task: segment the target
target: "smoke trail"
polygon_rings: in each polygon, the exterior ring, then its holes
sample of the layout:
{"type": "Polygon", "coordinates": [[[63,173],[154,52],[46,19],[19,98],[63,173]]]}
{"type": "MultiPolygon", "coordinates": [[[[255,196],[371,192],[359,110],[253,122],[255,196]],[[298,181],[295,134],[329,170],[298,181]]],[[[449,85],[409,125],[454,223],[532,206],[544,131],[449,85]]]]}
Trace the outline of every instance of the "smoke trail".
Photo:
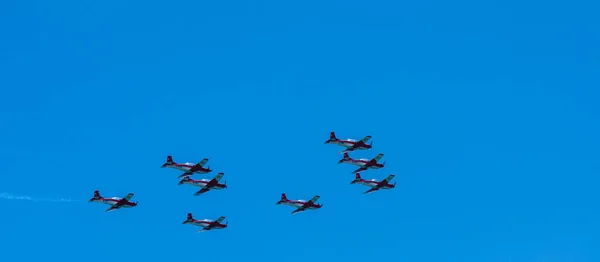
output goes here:
{"type": "Polygon", "coordinates": [[[67,199],[63,198],[58,198],[54,199],[48,198],[36,198],[28,196],[21,196],[15,195],[8,193],[0,193],[0,198],[6,199],[9,200],[22,200],[36,202],[79,202],[80,200],[67,199]]]}

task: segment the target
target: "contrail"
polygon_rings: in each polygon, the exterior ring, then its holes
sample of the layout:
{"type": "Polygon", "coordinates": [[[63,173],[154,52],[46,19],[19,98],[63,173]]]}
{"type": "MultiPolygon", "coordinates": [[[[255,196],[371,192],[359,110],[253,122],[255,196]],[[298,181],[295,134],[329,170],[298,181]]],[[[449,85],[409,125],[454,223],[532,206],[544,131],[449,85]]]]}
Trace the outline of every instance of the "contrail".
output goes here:
{"type": "Polygon", "coordinates": [[[36,198],[28,196],[21,196],[15,195],[8,193],[0,193],[0,198],[1,198],[9,200],[22,200],[36,202],[78,202],[81,200],[77,200],[62,198],[51,199],[49,198],[36,198]]]}

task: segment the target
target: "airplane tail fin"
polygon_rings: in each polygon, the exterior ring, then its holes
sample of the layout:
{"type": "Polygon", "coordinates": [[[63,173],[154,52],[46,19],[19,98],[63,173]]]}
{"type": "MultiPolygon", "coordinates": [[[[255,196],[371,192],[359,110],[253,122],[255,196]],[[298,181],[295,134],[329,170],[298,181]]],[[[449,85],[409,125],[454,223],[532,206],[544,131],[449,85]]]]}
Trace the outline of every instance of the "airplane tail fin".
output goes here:
{"type": "Polygon", "coordinates": [[[161,167],[166,167],[167,165],[171,165],[176,164],[173,160],[172,156],[168,155],[170,156],[167,156],[167,160],[166,161],[161,167]]]}
{"type": "Polygon", "coordinates": [[[338,161],[338,165],[339,164],[346,160],[350,160],[351,158],[349,156],[348,151],[342,151],[343,153],[343,157],[342,159],[338,161]]]}
{"type": "Polygon", "coordinates": [[[351,159],[348,152],[346,152],[348,151],[344,152],[343,156],[343,160],[350,160],[351,159]]]}
{"type": "Polygon", "coordinates": [[[333,142],[337,140],[335,133],[336,132],[331,131],[333,132],[330,132],[329,140],[325,141],[325,144],[327,144],[331,142],[333,142]]]}
{"type": "Polygon", "coordinates": [[[280,200],[275,204],[280,204],[288,200],[286,195],[287,194],[283,193],[282,192],[280,200]]]}
{"type": "Polygon", "coordinates": [[[101,196],[98,190],[95,190],[92,198],[88,200],[90,201],[87,202],[93,202],[91,201],[97,200],[101,198],[101,196]]]}
{"type": "Polygon", "coordinates": [[[189,223],[194,221],[194,219],[192,215],[192,213],[188,213],[187,216],[186,220],[185,220],[181,223],[184,224],[189,223]]]}
{"type": "Polygon", "coordinates": [[[354,184],[358,182],[362,179],[360,175],[360,173],[356,173],[355,175],[355,179],[350,182],[350,184],[354,184]]]}

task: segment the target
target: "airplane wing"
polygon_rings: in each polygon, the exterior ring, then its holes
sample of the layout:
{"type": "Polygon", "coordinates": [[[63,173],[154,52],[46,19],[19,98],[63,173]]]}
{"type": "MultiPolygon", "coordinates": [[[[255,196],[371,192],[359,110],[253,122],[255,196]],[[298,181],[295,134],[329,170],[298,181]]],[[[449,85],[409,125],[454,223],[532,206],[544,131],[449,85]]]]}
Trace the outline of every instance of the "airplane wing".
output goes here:
{"type": "Polygon", "coordinates": [[[194,166],[196,167],[202,167],[210,160],[207,158],[205,158],[203,159],[194,166]]]}
{"type": "Polygon", "coordinates": [[[208,183],[213,184],[215,184],[219,182],[220,180],[224,175],[224,173],[222,172],[220,173],[219,173],[208,183]]]}
{"type": "Polygon", "coordinates": [[[368,194],[379,190],[381,188],[379,187],[374,187],[364,192],[364,194],[368,194]]]}
{"type": "Polygon", "coordinates": [[[362,139],[358,141],[358,142],[348,146],[344,145],[345,147],[347,148],[339,153],[348,152],[354,151],[362,142],[362,144],[366,144],[367,141],[371,139],[371,136],[369,134],[362,139]]]}
{"type": "Polygon", "coordinates": [[[113,207],[117,207],[117,208],[128,202],[134,195],[133,193],[129,193],[123,198],[122,198],[114,204],[113,203],[113,207]]]}
{"type": "Polygon", "coordinates": [[[373,137],[369,135],[368,135],[366,136],[362,139],[361,138],[360,142],[365,143],[373,137]]]}
{"type": "Polygon", "coordinates": [[[191,169],[187,171],[186,171],[182,174],[179,176],[177,177],[180,178],[181,178],[192,175],[193,173],[191,170],[191,169]]]}
{"type": "Polygon", "coordinates": [[[315,196],[304,204],[305,205],[301,206],[295,210],[290,213],[293,214],[304,211],[312,204],[314,204],[320,197],[321,196],[317,195],[315,196]]]}
{"type": "Polygon", "coordinates": [[[122,199],[122,200],[129,201],[130,201],[130,200],[134,195],[133,193],[129,193],[123,198],[122,199]]]}
{"type": "Polygon", "coordinates": [[[304,211],[307,209],[303,207],[300,207],[295,210],[290,213],[293,214],[304,211]]]}
{"type": "Polygon", "coordinates": [[[341,154],[354,151],[357,147],[355,143],[354,145],[348,145],[350,146],[344,145],[342,146],[346,147],[345,149],[339,152],[341,154]]]}
{"type": "MultiPolygon", "coordinates": [[[[212,179],[207,183],[205,187],[207,190],[205,192],[209,190],[207,189],[215,186],[216,186],[220,180],[224,175],[224,173],[222,172],[218,174],[212,179]]],[[[197,192],[200,193],[200,192],[201,191],[197,192]]]]}
{"type": "Polygon", "coordinates": [[[220,217],[216,220],[213,222],[220,223],[225,219],[225,216],[222,216],[220,217]]]}
{"type": "Polygon", "coordinates": [[[315,203],[320,197],[321,196],[317,195],[315,196],[307,202],[307,204],[311,203],[315,203]]]}
{"type": "Polygon", "coordinates": [[[211,190],[210,189],[209,187],[205,187],[201,189],[194,194],[196,196],[203,194],[211,190]]]}
{"type": "Polygon", "coordinates": [[[361,172],[367,170],[367,168],[363,166],[364,167],[361,167],[351,172],[352,173],[356,173],[361,172]]]}
{"type": "Polygon", "coordinates": [[[392,174],[390,175],[385,179],[383,180],[387,183],[388,183],[396,176],[392,174]]]}
{"type": "Polygon", "coordinates": [[[120,208],[120,206],[116,204],[113,205],[104,211],[107,212],[113,211],[120,208]]]}
{"type": "Polygon", "coordinates": [[[379,154],[373,158],[370,162],[378,162],[384,155],[385,154],[381,153],[379,154]]]}

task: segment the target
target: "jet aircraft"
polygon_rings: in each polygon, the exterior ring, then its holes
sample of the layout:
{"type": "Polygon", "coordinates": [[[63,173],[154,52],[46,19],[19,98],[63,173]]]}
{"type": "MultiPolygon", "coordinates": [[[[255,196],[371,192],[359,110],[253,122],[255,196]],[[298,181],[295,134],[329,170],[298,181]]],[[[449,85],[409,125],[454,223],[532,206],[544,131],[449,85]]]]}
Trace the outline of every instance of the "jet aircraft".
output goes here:
{"type": "Polygon", "coordinates": [[[355,159],[351,158],[347,152],[345,152],[343,158],[337,162],[339,163],[346,163],[351,164],[360,167],[350,173],[356,173],[368,170],[369,169],[378,169],[383,168],[386,162],[380,163],[377,162],[385,155],[381,153],[376,156],[372,159],[355,159]]]}
{"type": "Polygon", "coordinates": [[[365,136],[362,140],[357,141],[354,139],[347,139],[343,140],[336,137],[335,132],[330,132],[330,138],[323,144],[332,144],[339,145],[347,148],[339,153],[341,153],[350,152],[356,150],[367,150],[371,148],[373,143],[366,144],[366,142],[370,140],[373,137],[369,135],[365,136]]]}
{"type": "Polygon", "coordinates": [[[204,165],[210,160],[207,158],[203,158],[200,162],[196,163],[187,163],[179,164],[174,162],[172,156],[167,156],[167,161],[160,167],[163,168],[167,167],[176,169],[185,172],[178,177],[179,178],[189,176],[195,173],[200,174],[204,174],[208,173],[212,171],[209,166],[205,168],[204,165]]]}
{"type": "Polygon", "coordinates": [[[228,225],[228,221],[224,224],[220,223],[225,219],[225,216],[222,216],[215,220],[214,221],[209,219],[197,220],[193,218],[192,213],[187,213],[187,219],[181,224],[189,224],[202,227],[203,228],[197,231],[198,232],[202,232],[211,230],[216,229],[223,229],[227,227],[228,225]]]}
{"type": "Polygon", "coordinates": [[[105,198],[101,196],[98,190],[94,190],[94,196],[87,202],[93,202],[111,205],[105,212],[107,212],[115,210],[121,208],[131,208],[137,206],[138,202],[132,202],[128,201],[135,195],[133,193],[129,193],[123,198],[115,197],[109,198],[105,198]]]}
{"type": "Polygon", "coordinates": [[[193,195],[197,196],[200,195],[209,191],[212,189],[221,190],[227,188],[226,181],[222,184],[219,183],[219,180],[224,176],[224,172],[220,172],[212,179],[211,180],[207,179],[196,180],[192,179],[188,176],[184,177],[178,184],[180,185],[185,184],[201,187],[202,188],[193,195]]]}
{"type": "Polygon", "coordinates": [[[364,192],[364,194],[368,194],[377,191],[381,189],[390,189],[395,188],[396,182],[392,184],[388,183],[396,176],[393,174],[389,175],[387,178],[382,181],[378,181],[374,179],[368,180],[362,179],[360,175],[360,173],[356,173],[356,176],[354,180],[349,183],[352,184],[359,184],[371,187],[370,189],[364,192]]]}
{"type": "Polygon", "coordinates": [[[278,204],[276,205],[282,204],[295,207],[298,208],[290,213],[293,214],[307,210],[311,210],[318,209],[322,207],[322,204],[316,204],[316,201],[321,197],[318,195],[314,196],[311,200],[308,201],[304,200],[291,200],[287,199],[286,193],[282,193],[281,198],[276,204],[278,204]]]}

